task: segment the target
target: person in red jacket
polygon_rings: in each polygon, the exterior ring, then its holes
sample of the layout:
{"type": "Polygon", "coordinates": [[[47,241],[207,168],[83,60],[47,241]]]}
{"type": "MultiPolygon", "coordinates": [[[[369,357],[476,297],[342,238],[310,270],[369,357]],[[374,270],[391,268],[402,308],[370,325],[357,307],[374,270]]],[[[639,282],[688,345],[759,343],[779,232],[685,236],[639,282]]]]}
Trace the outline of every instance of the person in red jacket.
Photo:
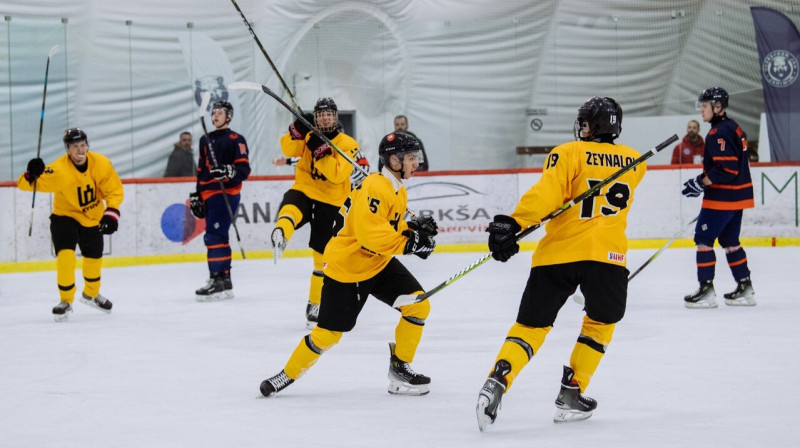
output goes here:
{"type": "Polygon", "coordinates": [[[690,120],[687,125],[687,133],[679,144],[674,147],[671,162],[673,165],[678,164],[698,164],[702,163],[705,147],[705,143],[703,138],[699,133],[700,126],[698,120],[690,120]]]}

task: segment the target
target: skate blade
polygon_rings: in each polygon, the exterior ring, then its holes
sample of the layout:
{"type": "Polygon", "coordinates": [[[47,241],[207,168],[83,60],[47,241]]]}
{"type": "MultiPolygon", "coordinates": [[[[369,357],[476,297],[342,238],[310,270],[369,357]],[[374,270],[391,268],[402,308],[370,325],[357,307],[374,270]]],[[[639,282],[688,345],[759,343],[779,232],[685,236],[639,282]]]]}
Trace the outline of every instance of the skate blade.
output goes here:
{"type": "Polygon", "coordinates": [[[592,416],[592,411],[588,411],[588,412],[569,409],[557,409],[556,413],[555,413],[553,418],[555,423],[559,424],[562,423],[569,423],[586,420],[592,416]]]}
{"type": "Polygon", "coordinates": [[[103,312],[109,314],[111,313],[111,309],[106,309],[102,308],[98,305],[92,300],[81,297],[79,300],[86,305],[103,312]]]}
{"type": "Polygon", "coordinates": [[[55,322],[63,322],[68,321],[69,317],[69,316],[72,312],[71,310],[61,315],[55,314],[53,315],[54,317],[55,322]]]}
{"type": "Polygon", "coordinates": [[[705,300],[697,302],[684,302],[685,307],[691,309],[711,309],[719,307],[716,301],[710,301],[705,300]]]}
{"type": "Polygon", "coordinates": [[[726,305],[731,306],[754,306],[757,304],[754,298],[750,297],[742,297],[744,298],[732,299],[726,299],[725,301],[726,305]]]}
{"type": "Polygon", "coordinates": [[[476,408],[476,413],[479,429],[482,433],[490,425],[494,423],[494,422],[489,415],[487,415],[485,411],[489,404],[489,400],[485,395],[480,395],[478,401],[476,408]]]}
{"type": "Polygon", "coordinates": [[[216,302],[233,299],[234,297],[232,291],[228,291],[224,292],[216,293],[209,295],[196,295],[196,302],[216,302]]]}
{"type": "Polygon", "coordinates": [[[390,383],[388,388],[388,392],[393,395],[412,396],[420,396],[428,394],[430,392],[429,385],[425,384],[421,385],[411,385],[411,384],[394,380],[390,380],[390,383]]]}

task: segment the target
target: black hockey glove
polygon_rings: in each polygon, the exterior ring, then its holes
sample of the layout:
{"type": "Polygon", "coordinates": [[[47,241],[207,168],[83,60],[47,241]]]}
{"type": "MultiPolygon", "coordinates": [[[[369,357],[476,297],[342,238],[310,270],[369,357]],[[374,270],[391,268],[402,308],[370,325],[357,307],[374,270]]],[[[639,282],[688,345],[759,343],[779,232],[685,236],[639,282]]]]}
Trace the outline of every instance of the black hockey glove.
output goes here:
{"type": "Polygon", "coordinates": [[[27,170],[24,176],[29,183],[35,182],[43,173],[45,168],[45,164],[41,158],[34,158],[29,161],[27,166],[27,170]]]}
{"type": "Polygon", "coordinates": [[[326,142],[319,137],[316,133],[312,133],[307,143],[307,145],[313,156],[316,161],[327,155],[332,154],[332,147],[326,142]]]}
{"type": "Polygon", "coordinates": [[[232,165],[221,165],[214,168],[211,168],[209,172],[210,172],[211,176],[218,180],[232,180],[236,174],[236,168],[232,165]]]}
{"type": "Polygon", "coordinates": [[[120,216],[120,212],[116,209],[110,207],[105,210],[104,214],[100,220],[98,228],[100,233],[110,235],[117,231],[118,227],[118,221],[120,216]]]}
{"type": "Polygon", "coordinates": [[[506,215],[496,215],[493,222],[490,223],[487,230],[490,233],[488,241],[488,245],[494,259],[503,262],[508,261],[511,257],[519,252],[519,245],[516,240],[516,234],[521,230],[521,226],[511,217],[506,215]]]}
{"type": "Polygon", "coordinates": [[[431,216],[421,216],[413,219],[407,222],[408,227],[412,230],[420,233],[430,237],[436,236],[438,233],[438,225],[431,216]]]}
{"type": "Polygon", "coordinates": [[[407,242],[404,249],[404,254],[414,254],[423,259],[427,259],[428,257],[433,251],[436,245],[435,241],[431,238],[423,234],[410,230],[405,230],[401,233],[408,238],[407,242]]]}
{"type": "Polygon", "coordinates": [[[702,183],[703,173],[694,178],[690,179],[684,183],[684,189],[682,190],[682,194],[687,197],[696,197],[700,196],[707,187],[702,183]]]}
{"type": "Polygon", "coordinates": [[[190,204],[190,208],[192,215],[199,219],[205,218],[203,201],[199,193],[194,192],[189,195],[190,204]]]}
{"type": "MultiPolygon", "coordinates": [[[[289,132],[293,140],[300,140],[305,139],[305,137],[311,130],[301,120],[297,119],[289,126],[289,132]]],[[[314,121],[314,117],[311,113],[303,114],[303,118],[309,123],[313,125],[314,121]]]]}

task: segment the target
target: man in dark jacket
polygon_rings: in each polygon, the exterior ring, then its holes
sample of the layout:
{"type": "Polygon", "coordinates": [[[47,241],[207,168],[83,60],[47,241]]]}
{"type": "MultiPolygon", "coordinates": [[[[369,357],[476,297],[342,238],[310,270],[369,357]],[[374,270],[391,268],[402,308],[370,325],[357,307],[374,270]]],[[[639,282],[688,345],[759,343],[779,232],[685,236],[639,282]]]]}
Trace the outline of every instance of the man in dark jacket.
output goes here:
{"type": "Polygon", "coordinates": [[[169,157],[166,169],[164,173],[164,177],[179,177],[196,176],[196,164],[192,149],[192,135],[188,132],[184,132],[180,134],[178,142],[174,144],[174,148],[169,157]]]}

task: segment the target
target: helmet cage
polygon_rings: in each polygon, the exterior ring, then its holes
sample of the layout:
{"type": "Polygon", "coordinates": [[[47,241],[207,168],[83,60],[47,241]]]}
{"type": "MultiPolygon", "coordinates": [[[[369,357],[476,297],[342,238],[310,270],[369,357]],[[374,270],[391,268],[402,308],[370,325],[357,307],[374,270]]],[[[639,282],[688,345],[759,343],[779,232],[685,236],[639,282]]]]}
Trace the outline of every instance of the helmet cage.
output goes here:
{"type": "Polygon", "coordinates": [[[324,133],[334,132],[338,126],[338,108],[333,99],[329,97],[321,98],[315,103],[314,112],[315,127],[320,131],[324,133]],[[323,126],[323,117],[328,117],[332,116],[332,120],[328,120],[329,124],[323,126]]]}

